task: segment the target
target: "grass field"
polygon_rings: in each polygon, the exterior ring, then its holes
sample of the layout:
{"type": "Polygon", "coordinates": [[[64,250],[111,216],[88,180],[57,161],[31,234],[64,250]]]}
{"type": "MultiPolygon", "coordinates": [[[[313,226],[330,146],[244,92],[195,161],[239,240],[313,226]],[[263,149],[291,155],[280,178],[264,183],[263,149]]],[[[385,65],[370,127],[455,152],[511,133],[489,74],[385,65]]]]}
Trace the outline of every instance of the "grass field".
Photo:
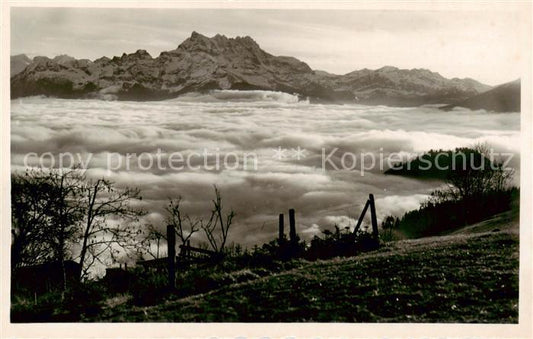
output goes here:
{"type": "Polygon", "coordinates": [[[497,228],[495,224],[478,226],[481,233],[477,233],[471,228],[458,234],[389,243],[377,251],[347,259],[336,259],[305,264],[301,267],[251,281],[228,286],[202,294],[179,299],[175,297],[154,306],[142,307],[130,305],[127,297],[113,299],[97,317],[85,321],[216,322],[302,322],[306,321],[329,322],[449,322],[484,323],[516,323],[518,319],[518,259],[519,249],[518,222],[513,216],[505,227],[497,228]]]}

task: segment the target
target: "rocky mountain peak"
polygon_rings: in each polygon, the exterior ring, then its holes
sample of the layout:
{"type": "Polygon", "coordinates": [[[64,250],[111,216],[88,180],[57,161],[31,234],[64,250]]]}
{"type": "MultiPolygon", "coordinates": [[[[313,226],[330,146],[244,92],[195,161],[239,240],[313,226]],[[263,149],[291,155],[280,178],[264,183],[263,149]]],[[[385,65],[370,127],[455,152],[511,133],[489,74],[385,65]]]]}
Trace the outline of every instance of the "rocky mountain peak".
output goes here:
{"type": "Polygon", "coordinates": [[[235,41],[239,42],[240,44],[247,45],[254,47],[260,48],[256,41],[249,36],[239,37],[239,36],[235,38],[235,41]]]}
{"type": "Polygon", "coordinates": [[[149,56],[151,57],[149,53],[145,50],[143,49],[139,49],[134,53],[138,55],[149,56]]]}
{"type": "Polygon", "coordinates": [[[213,43],[210,38],[207,37],[195,31],[194,30],[189,38],[188,38],[184,41],[178,46],[177,50],[190,51],[200,49],[206,49],[206,47],[210,47],[214,44],[213,43]]]}
{"type": "Polygon", "coordinates": [[[52,60],[55,62],[61,65],[65,65],[70,64],[76,61],[76,59],[75,58],[65,54],[64,54],[56,56],[52,60]]]}
{"type": "Polygon", "coordinates": [[[130,54],[129,56],[135,57],[139,59],[150,60],[152,59],[152,57],[147,51],[143,49],[139,49],[134,53],[130,54]]]}
{"type": "Polygon", "coordinates": [[[203,52],[214,55],[214,54],[231,53],[235,54],[242,53],[246,51],[256,54],[266,54],[252,38],[248,36],[243,37],[229,38],[223,35],[218,34],[211,38],[194,31],[188,39],[178,46],[177,51],[186,52],[203,52]]]}
{"type": "MultiPolygon", "coordinates": [[[[126,63],[142,61],[148,61],[153,60],[152,56],[145,50],[144,49],[140,49],[135,52],[130,54],[124,53],[119,57],[115,56],[116,57],[113,57],[112,61],[116,63],[126,63]]],[[[110,59],[104,57],[96,60],[94,61],[97,62],[106,62],[110,59]]]]}
{"type": "Polygon", "coordinates": [[[208,39],[207,37],[195,31],[193,31],[190,36],[189,40],[201,40],[208,39]]]}
{"type": "Polygon", "coordinates": [[[111,61],[111,59],[105,56],[99,58],[94,60],[94,63],[106,64],[111,61]]]}

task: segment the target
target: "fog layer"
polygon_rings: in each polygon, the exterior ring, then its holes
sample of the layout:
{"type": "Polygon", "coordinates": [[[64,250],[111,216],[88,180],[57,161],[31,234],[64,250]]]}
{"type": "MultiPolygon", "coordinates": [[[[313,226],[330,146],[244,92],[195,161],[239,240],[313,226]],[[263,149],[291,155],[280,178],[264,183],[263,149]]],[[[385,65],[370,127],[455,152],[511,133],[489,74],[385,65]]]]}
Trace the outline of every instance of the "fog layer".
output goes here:
{"type": "Polygon", "coordinates": [[[432,149],[448,149],[487,141],[497,152],[508,152],[514,155],[511,165],[517,167],[519,162],[520,128],[520,114],[494,114],[461,110],[444,112],[432,107],[412,108],[394,108],[379,106],[309,104],[291,95],[260,91],[246,95],[229,92],[210,95],[189,95],[184,98],[158,102],[125,102],[90,100],[69,100],[34,97],[11,101],[11,158],[13,170],[22,169],[25,157],[31,165],[50,162],[50,151],[58,163],[60,153],[73,152],[76,160],[89,161],[88,177],[106,176],[121,186],[134,186],[141,189],[144,207],[150,211],[143,221],[164,228],[164,206],[168,197],[182,196],[184,213],[200,216],[208,214],[215,184],[221,189],[225,208],[234,208],[236,215],[230,240],[249,246],[276,238],[278,213],[288,213],[289,208],[296,208],[298,232],[305,240],[335,224],[352,227],[370,193],[375,194],[378,220],[390,214],[400,215],[404,212],[418,207],[431,191],[443,183],[383,175],[379,160],[386,159],[393,151],[406,156],[432,149]],[[191,161],[178,169],[169,168],[168,161],[172,153],[191,161]],[[158,157],[163,166],[149,165],[150,153],[154,162],[158,157]],[[361,171],[361,154],[366,154],[364,176],[361,171]],[[370,154],[374,154],[376,165],[370,169],[370,154]],[[127,153],[136,153],[130,160],[126,166],[127,153]],[[324,155],[330,155],[324,169],[324,155]]]}

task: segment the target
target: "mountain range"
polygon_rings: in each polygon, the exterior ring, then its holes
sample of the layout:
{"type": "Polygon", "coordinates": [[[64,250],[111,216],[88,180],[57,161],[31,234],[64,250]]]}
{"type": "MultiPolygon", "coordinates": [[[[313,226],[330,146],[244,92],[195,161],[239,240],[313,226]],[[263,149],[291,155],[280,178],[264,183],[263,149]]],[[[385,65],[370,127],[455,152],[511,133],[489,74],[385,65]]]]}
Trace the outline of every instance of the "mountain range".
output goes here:
{"type": "Polygon", "coordinates": [[[41,56],[30,59],[24,55],[11,56],[11,98],[38,95],[45,95],[66,98],[94,98],[124,100],[161,100],[175,97],[188,92],[202,92],[215,89],[266,90],[280,91],[298,95],[319,102],[345,102],[367,104],[378,104],[394,106],[415,106],[423,104],[452,104],[464,101],[492,88],[472,79],[445,78],[439,74],[425,69],[400,69],[388,66],[375,70],[362,69],[341,76],[311,69],[306,63],[290,56],[275,56],[266,52],[250,37],[228,38],[220,34],[210,38],[194,32],[175,49],[163,52],[155,58],[144,50],[111,58],[102,57],[93,61],[86,59],[77,59],[64,55],[51,58],[41,56]]]}

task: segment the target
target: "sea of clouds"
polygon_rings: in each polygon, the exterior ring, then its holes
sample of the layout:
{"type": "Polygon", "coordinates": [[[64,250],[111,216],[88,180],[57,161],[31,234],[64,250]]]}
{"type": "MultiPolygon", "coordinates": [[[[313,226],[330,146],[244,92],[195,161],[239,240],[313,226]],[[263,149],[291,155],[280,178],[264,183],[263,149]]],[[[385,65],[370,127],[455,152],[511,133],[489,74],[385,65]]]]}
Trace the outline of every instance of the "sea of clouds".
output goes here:
{"type": "MultiPolygon", "coordinates": [[[[122,186],[134,186],[142,189],[142,206],[151,212],[142,221],[164,229],[165,223],[164,207],[168,198],[182,196],[184,213],[203,217],[210,212],[214,184],[220,188],[225,208],[234,208],[236,215],[230,240],[249,246],[269,241],[277,236],[278,213],[288,213],[289,207],[296,210],[298,231],[303,238],[308,239],[335,224],[352,228],[370,192],[375,195],[379,220],[390,214],[401,216],[406,210],[416,209],[441,182],[384,175],[379,164],[362,172],[360,163],[348,169],[323,166],[324,154],[330,154],[331,163],[340,164],[343,154],[374,154],[378,160],[393,153],[411,155],[432,149],[449,149],[486,142],[498,152],[514,154],[510,165],[518,169],[520,148],[520,114],[495,114],[479,111],[457,110],[446,113],[434,107],[398,108],[379,106],[311,104],[288,94],[260,91],[246,93],[218,91],[209,95],[192,94],[178,99],[154,102],[134,102],[91,100],[72,100],[35,97],[12,100],[11,105],[11,161],[13,171],[24,169],[25,162],[36,166],[41,155],[49,152],[57,159],[60,153],[73,153],[88,162],[87,176],[95,178],[105,176],[122,186]],[[190,160],[189,165],[179,170],[146,165],[148,155],[158,155],[166,165],[172,152],[190,160]],[[234,167],[215,165],[231,152],[234,167]],[[254,154],[256,158],[243,168],[244,154],[254,154]],[[126,168],[126,153],[143,154],[130,160],[126,168]],[[110,169],[109,159],[114,161],[110,169]]],[[[51,165],[48,155],[43,164],[51,165]]]]}

